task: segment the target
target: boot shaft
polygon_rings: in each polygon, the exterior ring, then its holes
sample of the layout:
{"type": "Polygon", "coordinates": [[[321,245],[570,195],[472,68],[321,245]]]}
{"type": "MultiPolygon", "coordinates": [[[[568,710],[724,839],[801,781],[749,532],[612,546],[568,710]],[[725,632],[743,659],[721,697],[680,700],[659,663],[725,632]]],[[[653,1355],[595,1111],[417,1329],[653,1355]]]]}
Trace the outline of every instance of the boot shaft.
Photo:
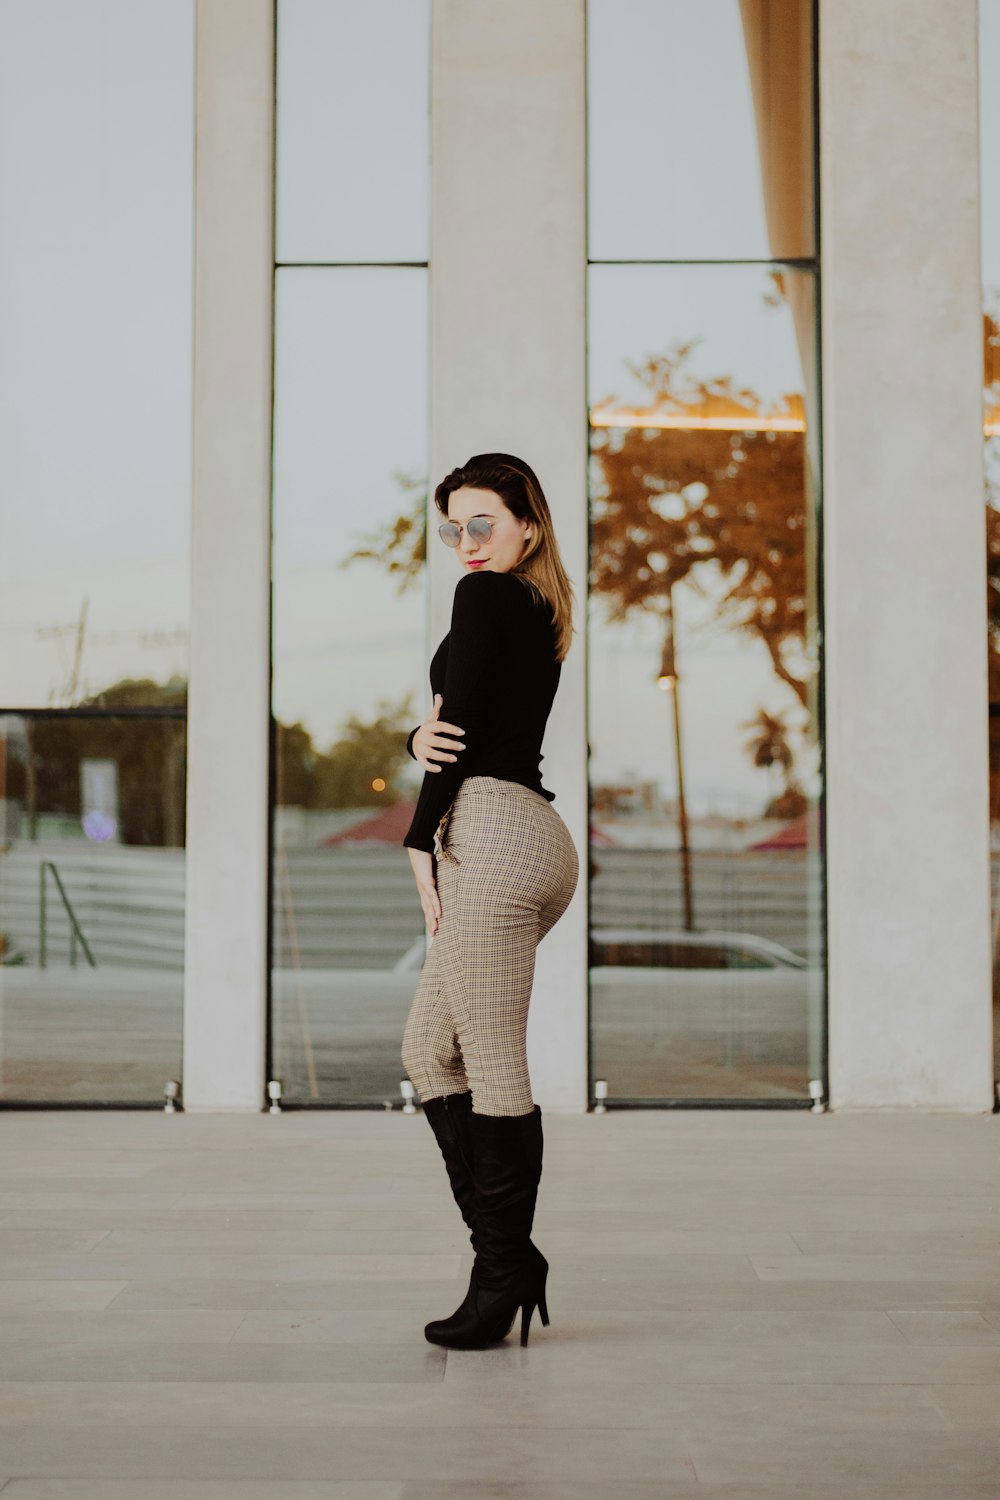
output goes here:
{"type": "Polygon", "coordinates": [[[472,1107],[472,1093],[465,1093],[435,1097],[424,1102],[423,1111],[434,1134],[445,1164],[454,1199],[470,1232],[473,1249],[477,1245],[476,1226],[473,1143],[469,1121],[472,1107]]]}
{"type": "Polygon", "coordinates": [[[477,1282],[484,1289],[504,1282],[512,1268],[536,1265],[538,1254],[530,1240],[542,1167],[543,1136],[540,1106],[536,1105],[528,1115],[496,1117],[471,1113],[469,1120],[475,1166],[475,1217],[477,1229],[477,1282]]]}

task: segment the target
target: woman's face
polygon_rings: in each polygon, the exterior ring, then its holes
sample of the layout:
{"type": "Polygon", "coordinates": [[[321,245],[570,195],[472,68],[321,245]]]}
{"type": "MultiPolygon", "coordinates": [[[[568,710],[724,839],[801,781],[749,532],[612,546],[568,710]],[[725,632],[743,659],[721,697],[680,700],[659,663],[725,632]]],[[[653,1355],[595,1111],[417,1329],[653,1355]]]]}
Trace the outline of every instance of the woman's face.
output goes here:
{"type": "Polygon", "coordinates": [[[449,496],[448,519],[463,528],[456,551],[464,572],[484,571],[503,572],[511,570],[520,560],[533,534],[532,521],[518,519],[508,508],[500,496],[491,491],[464,486],[449,496]],[[468,521],[474,517],[483,517],[492,524],[492,533],[488,540],[480,542],[468,535],[468,521]]]}

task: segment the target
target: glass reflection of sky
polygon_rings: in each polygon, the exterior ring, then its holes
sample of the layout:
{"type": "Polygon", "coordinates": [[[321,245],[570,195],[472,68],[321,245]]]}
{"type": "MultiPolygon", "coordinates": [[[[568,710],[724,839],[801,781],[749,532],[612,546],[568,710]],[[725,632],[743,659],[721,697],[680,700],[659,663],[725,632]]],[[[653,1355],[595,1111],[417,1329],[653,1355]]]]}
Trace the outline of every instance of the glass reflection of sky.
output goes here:
{"type": "MultiPolygon", "coordinates": [[[[1000,316],[1000,0],[979,0],[980,43],[979,67],[980,87],[981,238],[982,273],[984,305],[994,318],[1000,316]]],[[[984,459],[987,480],[994,503],[1000,494],[1000,435],[991,435],[986,439],[984,459]]],[[[986,408],[992,409],[993,402],[989,400],[986,408]]]]}
{"type": "Polygon", "coordinates": [[[325,743],[350,715],[373,716],[380,698],[398,699],[412,689],[416,723],[427,706],[424,590],[418,585],[399,598],[385,571],[368,560],[339,569],[341,559],[415,501],[394,478],[395,471],[425,479],[427,466],[427,272],[421,269],[335,267],[279,271],[276,304],[274,481],[274,711],[285,723],[301,720],[325,743]]]}
{"type": "Polygon", "coordinates": [[[429,166],[430,2],[421,0],[277,0],[276,254],[279,262],[426,261],[428,256],[429,166]]]}
{"type": "Polygon", "coordinates": [[[787,393],[803,393],[803,374],[792,319],[786,307],[769,307],[764,300],[774,287],[766,269],[754,266],[648,266],[593,266],[590,271],[589,336],[589,383],[592,403],[610,396],[629,403],[649,399],[644,387],[627,372],[626,360],[638,364],[646,355],[664,353],[674,343],[698,340],[687,367],[699,377],[730,376],[755,390],[768,407],[787,393]]]}
{"type": "Polygon", "coordinates": [[[186,671],[190,476],[194,0],[99,0],[44,0],[24,5],[7,0],[0,7],[0,190],[5,225],[0,242],[0,314],[4,351],[0,367],[0,664],[0,703],[23,706],[61,702],[76,646],[71,634],[41,637],[38,631],[77,625],[85,595],[89,600],[79,695],[127,675],[165,678],[186,671]]]}
{"type": "Polygon", "coordinates": [[[980,40],[979,76],[980,80],[980,150],[982,190],[982,265],[984,286],[1000,295],[1000,0],[979,0],[980,40]]]}
{"type": "Polygon", "coordinates": [[[769,258],[758,147],[739,0],[588,0],[589,252],[591,259],[769,258]]]}

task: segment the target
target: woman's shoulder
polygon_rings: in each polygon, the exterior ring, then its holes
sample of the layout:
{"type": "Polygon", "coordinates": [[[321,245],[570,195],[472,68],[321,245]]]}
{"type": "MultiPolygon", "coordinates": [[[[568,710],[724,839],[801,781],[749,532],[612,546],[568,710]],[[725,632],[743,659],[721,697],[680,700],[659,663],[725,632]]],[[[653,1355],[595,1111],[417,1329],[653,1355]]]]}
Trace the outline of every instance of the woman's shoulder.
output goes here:
{"type": "Polygon", "coordinates": [[[477,587],[484,582],[490,587],[499,584],[506,586],[512,583],[522,584],[522,580],[514,573],[510,571],[488,571],[481,568],[475,571],[463,574],[459,579],[456,585],[456,591],[473,585],[477,587]]]}
{"type": "Polygon", "coordinates": [[[540,619],[551,621],[552,611],[550,603],[531,586],[524,577],[512,571],[469,573],[458,579],[455,590],[455,614],[465,618],[472,616],[488,617],[498,620],[522,619],[527,623],[540,619]]]}
{"type": "Polygon", "coordinates": [[[455,599],[469,605],[475,604],[493,607],[510,602],[527,601],[532,597],[529,588],[519,576],[511,572],[492,572],[481,571],[463,575],[458,581],[455,588],[455,599]]]}

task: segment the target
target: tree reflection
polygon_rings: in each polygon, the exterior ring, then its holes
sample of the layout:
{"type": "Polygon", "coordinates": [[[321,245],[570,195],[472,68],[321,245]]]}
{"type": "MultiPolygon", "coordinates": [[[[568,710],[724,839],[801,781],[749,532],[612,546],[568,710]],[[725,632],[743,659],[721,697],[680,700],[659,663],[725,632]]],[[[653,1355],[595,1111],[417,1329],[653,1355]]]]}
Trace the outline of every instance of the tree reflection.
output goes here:
{"type": "MultiPolygon", "coordinates": [[[[990,821],[1000,820],[1000,717],[994,716],[994,704],[1000,709],[1000,434],[987,436],[984,463],[987,541],[987,611],[990,724],[990,821]]],[[[1000,418],[1000,307],[1000,294],[995,294],[994,306],[985,310],[983,318],[984,370],[984,400],[988,421],[988,429],[992,434],[993,422],[1000,418]]]]}
{"type": "Polygon", "coordinates": [[[339,565],[343,569],[359,561],[373,561],[379,564],[389,576],[395,578],[397,595],[402,595],[421,578],[426,561],[426,516],[429,500],[427,480],[397,472],[393,475],[401,488],[413,496],[410,507],[362,539],[363,545],[353,550],[342,559],[339,565]]]}
{"type": "MultiPolygon", "coordinates": [[[[763,641],[776,674],[807,707],[808,677],[802,666],[807,614],[805,535],[805,426],[782,431],[754,392],[729,378],[697,379],[687,368],[693,344],[682,343],[632,369],[651,395],[650,413],[678,420],[680,426],[597,427],[592,444],[596,472],[592,524],[592,592],[609,600],[611,620],[623,620],[634,611],[665,614],[670,586],[685,580],[704,597],[714,597],[718,621],[763,641]],[[729,429],[708,424],[729,421],[729,429]]],[[[801,413],[801,398],[787,397],[787,414],[801,413]]]]}
{"type": "Polygon", "coordinates": [[[370,723],[351,715],[338,739],[323,752],[314,745],[311,734],[301,722],[278,726],[277,753],[277,775],[281,804],[310,810],[389,806],[408,794],[401,784],[401,771],[407,761],[406,740],[413,718],[412,695],[408,694],[400,703],[379,702],[377,715],[370,723]]]}
{"type": "Polygon", "coordinates": [[[788,738],[788,726],[783,716],[773,714],[762,708],[752,720],[741,727],[752,730],[745,747],[755,766],[767,770],[777,767],[783,776],[783,785],[779,794],[771,799],[764,810],[764,817],[791,819],[801,816],[807,809],[807,799],[802,787],[794,773],[794,753],[788,738]]]}

